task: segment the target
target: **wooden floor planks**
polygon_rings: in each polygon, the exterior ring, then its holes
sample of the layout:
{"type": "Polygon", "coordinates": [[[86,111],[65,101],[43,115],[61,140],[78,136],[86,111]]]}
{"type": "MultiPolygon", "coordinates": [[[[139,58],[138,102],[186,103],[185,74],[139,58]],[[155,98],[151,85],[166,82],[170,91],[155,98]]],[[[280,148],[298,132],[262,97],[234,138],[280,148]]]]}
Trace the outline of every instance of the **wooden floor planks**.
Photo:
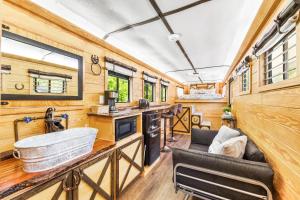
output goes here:
{"type": "MultiPolygon", "coordinates": [[[[168,153],[161,153],[161,157],[159,162],[145,177],[141,177],[134,183],[124,192],[120,198],[122,200],[183,200],[185,195],[181,192],[175,193],[174,186],[172,180],[172,153],[170,152],[168,153]]],[[[168,143],[168,146],[173,147],[188,148],[190,141],[190,135],[176,135],[177,142],[173,143],[168,143]]]]}

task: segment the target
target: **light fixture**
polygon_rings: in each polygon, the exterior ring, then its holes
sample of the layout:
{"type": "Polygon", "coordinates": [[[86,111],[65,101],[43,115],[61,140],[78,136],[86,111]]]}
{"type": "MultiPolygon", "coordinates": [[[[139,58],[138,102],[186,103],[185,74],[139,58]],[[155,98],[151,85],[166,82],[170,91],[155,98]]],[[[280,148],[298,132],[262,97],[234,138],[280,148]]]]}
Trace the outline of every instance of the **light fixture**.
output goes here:
{"type": "Polygon", "coordinates": [[[169,41],[174,42],[178,41],[182,35],[178,33],[172,33],[174,34],[170,34],[168,37],[169,41]]]}

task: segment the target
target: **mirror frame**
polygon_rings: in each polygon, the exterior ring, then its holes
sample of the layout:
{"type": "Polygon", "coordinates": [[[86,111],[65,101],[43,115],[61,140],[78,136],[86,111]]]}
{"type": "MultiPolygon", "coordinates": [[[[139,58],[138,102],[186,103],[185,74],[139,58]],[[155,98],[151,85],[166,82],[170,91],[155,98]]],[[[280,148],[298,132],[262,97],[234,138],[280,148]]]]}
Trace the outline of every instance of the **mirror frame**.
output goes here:
{"type": "Polygon", "coordinates": [[[0,94],[1,98],[0,99],[3,100],[82,100],[83,98],[83,57],[69,52],[49,45],[30,39],[19,35],[8,31],[2,30],[2,37],[4,37],[18,41],[24,43],[41,48],[43,49],[52,51],[70,57],[77,59],[78,59],[79,63],[78,74],[78,91],[77,96],[72,96],[52,95],[41,95],[19,94],[8,94],[2,93],[0,94]]]}

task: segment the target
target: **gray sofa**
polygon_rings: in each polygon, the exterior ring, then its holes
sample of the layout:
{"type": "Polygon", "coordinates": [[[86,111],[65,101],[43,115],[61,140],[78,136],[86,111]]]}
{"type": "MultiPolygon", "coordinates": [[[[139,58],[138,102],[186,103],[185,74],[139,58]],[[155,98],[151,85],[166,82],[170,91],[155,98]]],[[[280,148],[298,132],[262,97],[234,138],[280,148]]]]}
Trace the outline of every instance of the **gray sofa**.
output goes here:
{"type": "MultiPolygon", "coordinates": [[[[226,156],[212,154],[208,153],[208,148],[218,131],[196,129],[192,129],[191,142],[190,146],[188,150],[175,148],[173,150],[173,170],[174,174],[173,179],[176,191],[180,190],[186,193],[186,197],[191,196],[199,197],[202,199],[226,199],[247,200],[266,199],[271,200],[273,191],[273,171],[269,164],[266,162],[263,154],[249,138],[248,139],[243,160],[226,156]]],[[[242,136],[243,133],[239,130],[242,136]]]]}

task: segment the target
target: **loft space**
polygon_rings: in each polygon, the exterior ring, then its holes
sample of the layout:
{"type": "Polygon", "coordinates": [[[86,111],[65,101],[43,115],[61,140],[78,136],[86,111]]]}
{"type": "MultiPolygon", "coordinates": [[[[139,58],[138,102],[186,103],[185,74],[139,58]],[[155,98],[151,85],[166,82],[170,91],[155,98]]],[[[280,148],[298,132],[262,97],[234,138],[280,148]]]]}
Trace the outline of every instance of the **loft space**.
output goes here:
{"type": "Polygon", "coordinates": [[[300,100],[300,49],[299,0],[87,0],[1,0],[0,4],[2,29],[0,39],[0,199],[49,199],[162,200],[300,200],[300,100]]]}

